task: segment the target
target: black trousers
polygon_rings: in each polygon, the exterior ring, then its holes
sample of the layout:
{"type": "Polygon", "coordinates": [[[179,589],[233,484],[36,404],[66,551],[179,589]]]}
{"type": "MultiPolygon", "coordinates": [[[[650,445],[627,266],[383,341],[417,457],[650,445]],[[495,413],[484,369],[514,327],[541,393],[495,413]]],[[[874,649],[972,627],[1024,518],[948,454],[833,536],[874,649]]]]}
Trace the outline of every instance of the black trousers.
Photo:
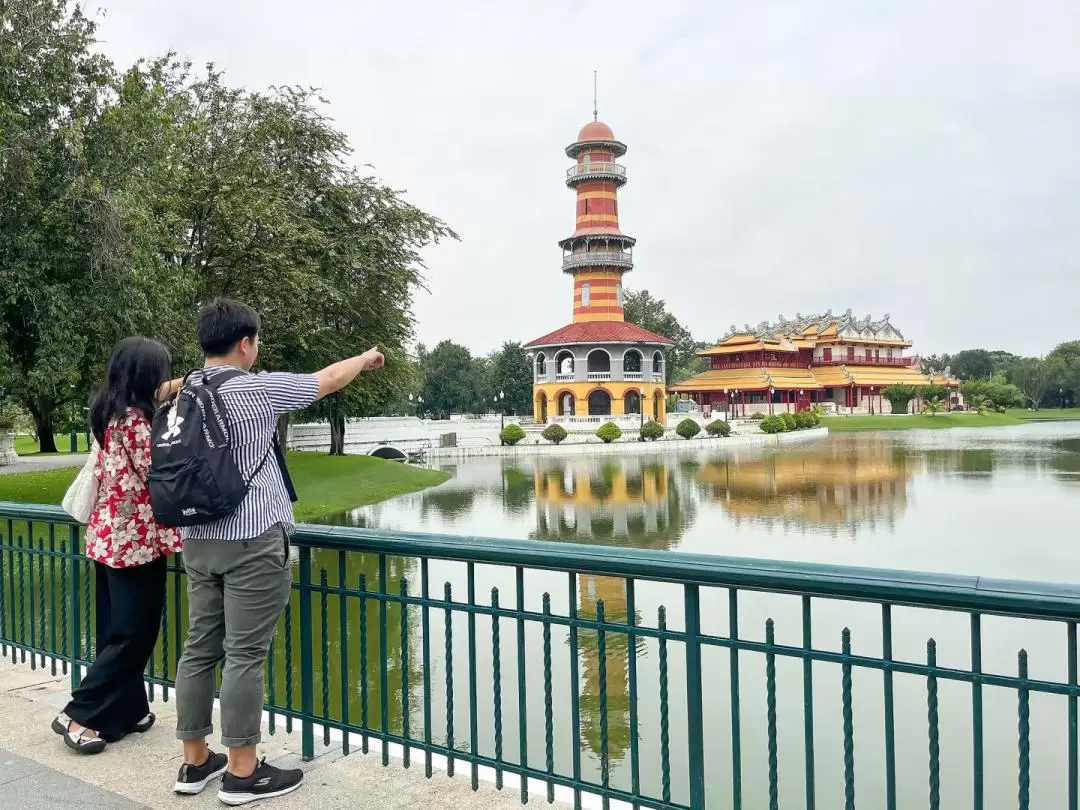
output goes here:
{"type": "Polygon", "coordinates": [[[97,731],[100,737],[108,741],[116,741],[132,731],[150,711],[143,678],[143,672],[157,642],[166,592],[167,560],[163,557],[149,563],[131,568],[117,569],[96,562],[96,604],[97,634],[96,657],[64,712],[82,726],[97,731]]]}

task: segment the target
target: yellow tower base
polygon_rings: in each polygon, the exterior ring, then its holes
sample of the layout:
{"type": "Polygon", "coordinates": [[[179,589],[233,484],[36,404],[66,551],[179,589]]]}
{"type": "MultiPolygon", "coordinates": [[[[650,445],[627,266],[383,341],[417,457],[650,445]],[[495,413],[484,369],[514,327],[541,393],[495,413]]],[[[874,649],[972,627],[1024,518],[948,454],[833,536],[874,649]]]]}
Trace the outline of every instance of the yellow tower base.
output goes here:
{"type": "Polygon", "coordinates": [[[628,381],[624,382],[606,382],[602,383],[577,381],[535,384],[533,393],[534,419],[539,422],[560,416],[589,416],[588,398],[591,393],[598,390],[606,391],[611,397],[611,416],[625,416],[625,395],[632,390],[640,395],[641,408],[644,412],[645,421],[654,420],[664,424],[666,420],[666,390],[663,384],[628,381]],[[573,396],[573,413],[560,414],[560,401],[567,392],[573,396]],[[546,407],[543,401],[546,396],[546,407]]]}

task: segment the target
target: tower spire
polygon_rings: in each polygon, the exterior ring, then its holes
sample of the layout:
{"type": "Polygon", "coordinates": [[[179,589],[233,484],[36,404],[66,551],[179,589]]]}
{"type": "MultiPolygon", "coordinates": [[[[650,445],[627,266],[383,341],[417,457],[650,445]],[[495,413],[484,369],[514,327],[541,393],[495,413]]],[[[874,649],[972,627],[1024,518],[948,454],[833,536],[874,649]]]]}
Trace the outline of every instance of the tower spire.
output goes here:
{"type": "Polygon", "coordinates": [[[597,88],[597,72],[598,71],[594,70],[594,107],[593,111],[594,117],[594,121],[598,120],[597,88]]]}

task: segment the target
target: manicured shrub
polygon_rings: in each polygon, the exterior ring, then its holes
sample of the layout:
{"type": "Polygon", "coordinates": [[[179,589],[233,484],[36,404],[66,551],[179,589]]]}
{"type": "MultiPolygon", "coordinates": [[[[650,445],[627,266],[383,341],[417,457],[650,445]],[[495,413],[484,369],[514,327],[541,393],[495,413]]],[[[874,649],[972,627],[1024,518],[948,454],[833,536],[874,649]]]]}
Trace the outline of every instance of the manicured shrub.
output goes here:
{"type": "Polygon", "coordinates": [[[794,414],[785,412],[779,415],[784,422],[788,431],[792,431],[797,429],[796,419],[794,414]]]}
{"type": "Polygon", "coordinates": [[[794,416],[797,429],[801,430],[811,428],[814,426],[813,416],[809,412],[803,411],[795,414],[794,416]]]}
{"type": "Polygon", "coordinates": [[[774,434],[786,431],[786,425],[783,419],[777,415],[764,417],[761,421],[760,427],[763,432],[770,434],[774,434]]]}
{"type": "Polygon", "coordinates": [[[685,439],[690,439],[697,435],[701,430],[700,426],[694,419],[686,418],[677,425],[676,430],[677,435],[685,439]]]}
{"type": "Polygon", "coordinates": [[[820,409],[816,406],[811,409],[810,413],[812,420],[814,426],[820,426],[821,422],[821,418],[820,409]]]}
{"type": "Polygon", "coordinates": [[[656,421],[650,421],[643,424],[640,429],[640,434],[643,440],[654,441],[662,437],[665,431],[664,427],[656,421]]]}
{"type": "Polygon", "coordinates": [[[502,429],[499,435],[502,445],[512,446],[524,439],[526,435],[523,429],[518,424],[509,424],[502,429]]]}
{"type": "Polygon", "coordinates": [[[544,429],[541,435],[544,439],[557,445],[562,441],[567,438],[567,431],[560,424],[554,423],[544,429]]]}
{"type": "Polygon", "coordinates": [[[710,436],[714,436],[725,437],[730,435],[731,431],[731,427],[728,422],[719,419],[709,423],[706,427],[706,430],[710,436]]]}
{"type": "Polygon", "coordinates": [[[622,430],[613,422],[608,422],[601,426],[596,432],[596,436],[601,439],[604,443],[610,443],[618,439],[622,436],[622,430]]]}
{"type": "Polygon", "coordinates": [[[751,420],[756,421],[761,421],[765,419],[766,415],[761,412],[756,412],[747,417],[751,420]]]}

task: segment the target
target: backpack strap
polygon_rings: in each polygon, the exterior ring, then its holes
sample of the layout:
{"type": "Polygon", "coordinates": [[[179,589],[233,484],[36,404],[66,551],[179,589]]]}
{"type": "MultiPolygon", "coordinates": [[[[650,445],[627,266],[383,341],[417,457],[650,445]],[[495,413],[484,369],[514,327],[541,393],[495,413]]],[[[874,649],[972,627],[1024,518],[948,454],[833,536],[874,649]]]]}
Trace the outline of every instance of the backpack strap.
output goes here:
{"type": "MultiPolygon", "coordinates": [[[[298,498],[287,466],[285,453],[279,441],[277,432],[275,427],[271,445],[259,463],[245,482],[245,486],[248,487],[265,465],[272,454],[278,466],[288,495],[292,503],[298,502],[298,498]]],[[[216,392],[222,384],[237,377],[247,375],[251,373],[234,368],[211,376],[206,374],[206,368],[200,370],[202,374],[202,384],[216,392]]]]}

